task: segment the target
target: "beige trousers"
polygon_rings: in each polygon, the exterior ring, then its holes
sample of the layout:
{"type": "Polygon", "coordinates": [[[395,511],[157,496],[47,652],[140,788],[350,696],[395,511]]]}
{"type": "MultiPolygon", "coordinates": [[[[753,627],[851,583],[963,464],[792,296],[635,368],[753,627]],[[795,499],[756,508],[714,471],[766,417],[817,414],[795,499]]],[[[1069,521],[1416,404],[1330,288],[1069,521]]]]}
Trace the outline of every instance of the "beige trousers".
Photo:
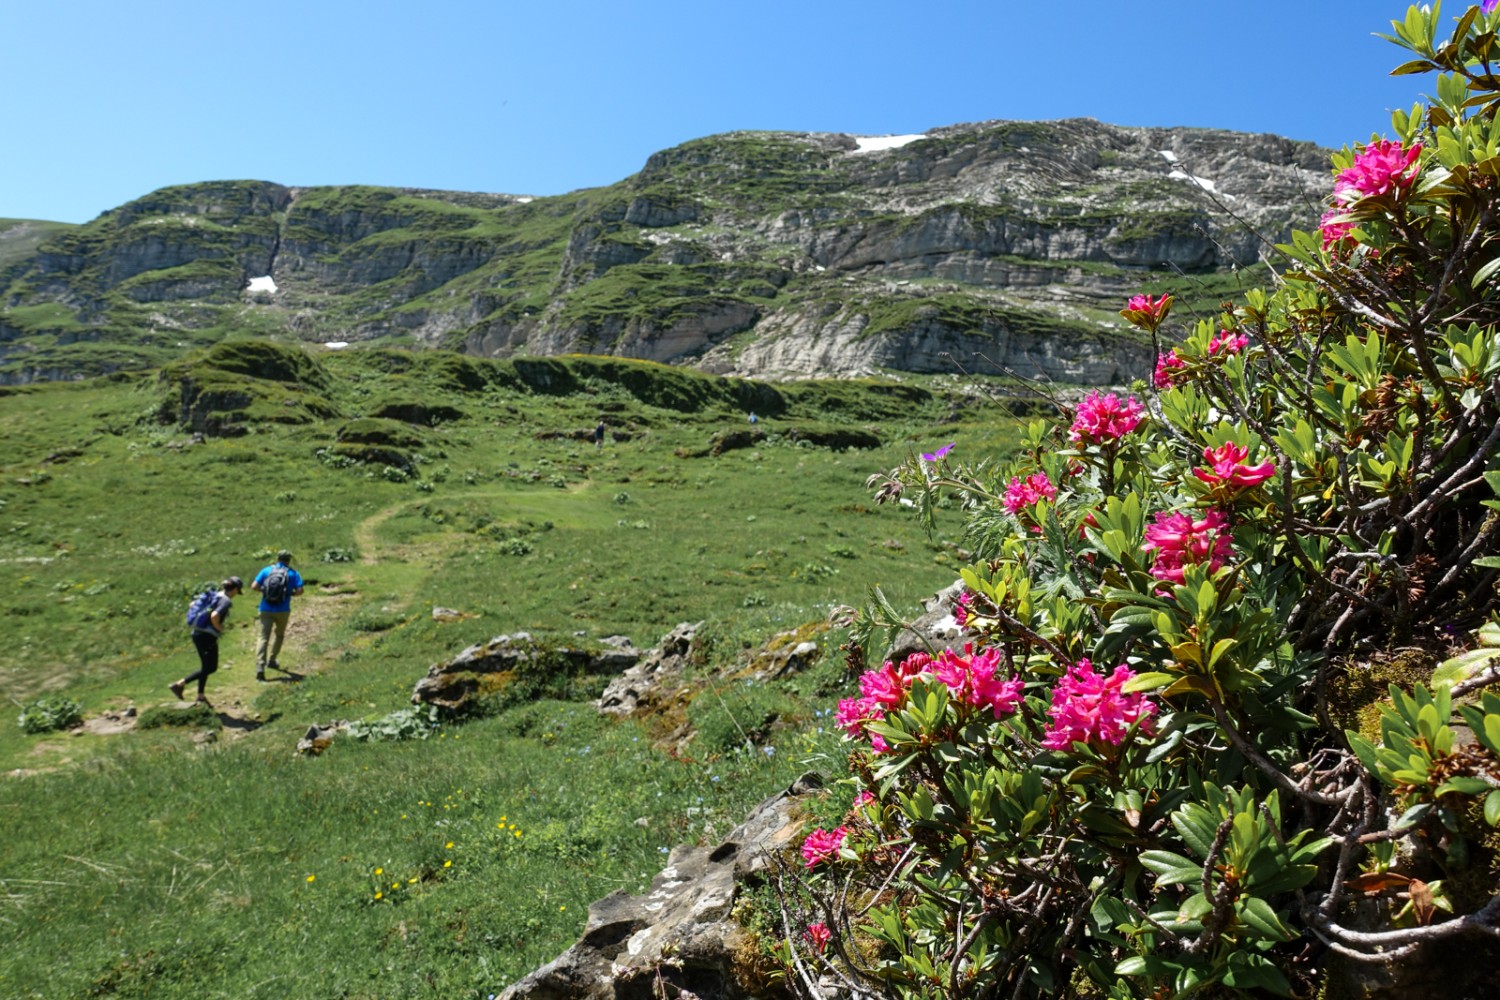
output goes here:
{"type": "Polygon", "coordinates": [[[268,664],[276,661],[283,644],[290,613],[291,612],[260,612],[259,617],[259,634],[255,654],[257,673],[263,673],[268,664]]]}

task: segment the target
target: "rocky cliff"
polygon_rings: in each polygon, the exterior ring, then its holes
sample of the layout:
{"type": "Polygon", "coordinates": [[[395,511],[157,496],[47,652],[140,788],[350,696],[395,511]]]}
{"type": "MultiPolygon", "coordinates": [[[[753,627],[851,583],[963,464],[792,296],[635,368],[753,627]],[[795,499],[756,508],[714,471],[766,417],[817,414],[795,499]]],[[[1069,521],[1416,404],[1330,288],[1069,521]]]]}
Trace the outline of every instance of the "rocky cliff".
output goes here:
{"type": "Polygon", "coordinates": [[[244,334],[318,342],[377,342],[455,348],[482,355],[597,353],[691,365],[710,371],[764,377],[871,373],[882,370],[1007,372],[1071,382],[1110,383],[1145,373],[1148,350],[1115,315],[1124,298],[1138,290],[1172,291],[1205,314],[1241,287],[1263,281],[1272,243],[1314,223],[1329,176],[1326,150],[1272,136],[1185,129],[1122,128],[1083,120],[965,124],[880,143],[840,134],[735,133],[698,140],[653,155],[639,173],[612,186],[543,198],[358,187],[292,188],[265,182],[216,182],[164,189],[57,235],[0,269],[0,381],[65,376],[157,364],[189,348],[244,334]]]}

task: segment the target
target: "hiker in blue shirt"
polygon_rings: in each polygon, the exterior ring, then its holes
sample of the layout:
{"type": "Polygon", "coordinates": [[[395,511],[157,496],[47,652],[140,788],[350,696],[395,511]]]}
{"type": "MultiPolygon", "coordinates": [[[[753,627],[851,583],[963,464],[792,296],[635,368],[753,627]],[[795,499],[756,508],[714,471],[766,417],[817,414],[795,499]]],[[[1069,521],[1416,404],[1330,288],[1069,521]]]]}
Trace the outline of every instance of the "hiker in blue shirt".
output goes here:
{"type": "Polygon", "coordinates": [[[205,696],[206,678],[218,669],[219,657],[218,639],[225,629],[233,598],[242,593],[243,583],[238,576],[230,576],[225,580],[217,593],[205,592],[206,604],[202,606],[201,616],[191,623],[193,640],[200,659],[200,670],[169,685],[169,689],[178,700],[183,700],[186,686],[195,681],[197,685],[197,703],[211,707],[205,696]]]}
{"type": "Polygon", "coordinates": [[[259,607],[259,635],[256,648],[256,681],[264,681],[267,667],[280,670],[277,658],[282,647],[291,608],[291,598],[303,592],[303,581],[297,571],[291,568],[292,554],[285,549],[278,553],[276,562],[261,569],[250,586],[262,595],[259,607]]]}

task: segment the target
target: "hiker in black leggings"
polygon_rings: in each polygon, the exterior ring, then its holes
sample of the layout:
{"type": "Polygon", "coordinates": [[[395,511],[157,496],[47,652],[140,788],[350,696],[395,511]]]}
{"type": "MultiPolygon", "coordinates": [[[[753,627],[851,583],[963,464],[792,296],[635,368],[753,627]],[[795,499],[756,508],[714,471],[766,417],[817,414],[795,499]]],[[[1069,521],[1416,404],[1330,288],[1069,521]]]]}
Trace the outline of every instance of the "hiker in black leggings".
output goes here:
{"type": "Polygon", "coordinates": [[[240,577],[232,576],[224,580],[220,592],[215,596],[207,614],[193,627],[192,638],[200,660],[200,670],[170,685],[169,689],[176,698],[182,701],[187,684],[197,681],[197,703],[209,706],[205,693],[206,681],[209,675],[217,671],[219,664],[218,640],[224,629],[232,604],[232,598],[239,595],[244,587],[240,577]]]}

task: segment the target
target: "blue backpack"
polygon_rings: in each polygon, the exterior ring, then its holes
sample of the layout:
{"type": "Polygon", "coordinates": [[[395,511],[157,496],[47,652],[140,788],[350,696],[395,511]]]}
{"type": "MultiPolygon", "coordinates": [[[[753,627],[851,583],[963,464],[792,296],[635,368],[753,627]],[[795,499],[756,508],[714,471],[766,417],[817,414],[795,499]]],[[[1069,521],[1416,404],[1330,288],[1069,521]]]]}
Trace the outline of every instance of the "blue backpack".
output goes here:
{"type": "Polygon", "coordinates": [[[218,595],[217,590],[209,589],[193,598],[187,611],[186,624],[192,628],[211,628],[210,616],[218,595]]]}

